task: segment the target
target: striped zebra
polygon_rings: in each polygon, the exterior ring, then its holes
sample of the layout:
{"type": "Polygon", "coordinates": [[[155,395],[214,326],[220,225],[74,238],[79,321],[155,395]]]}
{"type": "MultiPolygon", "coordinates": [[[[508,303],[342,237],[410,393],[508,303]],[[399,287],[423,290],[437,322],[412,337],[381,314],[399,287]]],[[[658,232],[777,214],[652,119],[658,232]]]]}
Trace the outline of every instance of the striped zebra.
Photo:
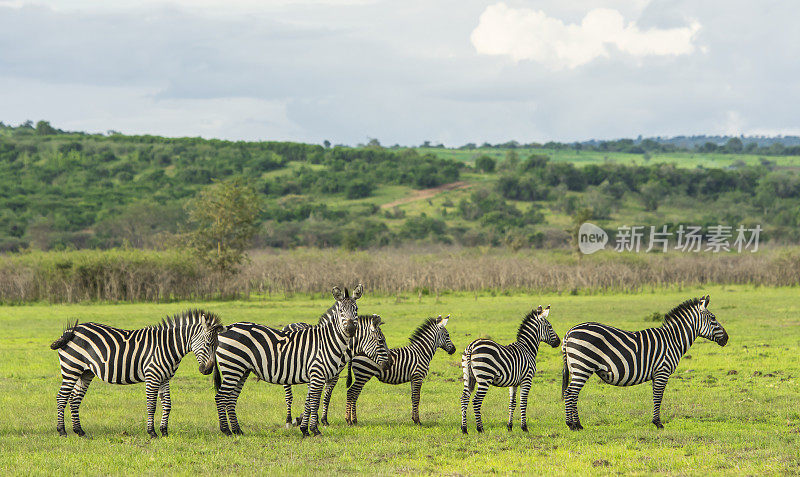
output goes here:
{"type": "MultiPolygon", "coordinates": [[[[391,363],[389,367],[382,369],[372,360],[362,355],[355,356],[351,362],[352,372],[355,381],[347,389],[346,422],[351,425],[357,425],[356,403],[360,393],[366,383],[374,376],[381,382],[395,385],[411,382],[412,420],[415,424],[420,424],[419,413],[419,406],[421,387],[429,369],[429,365],[437,349],[441,348],[451,355],[456,351],[446,328],[450,315],[443,319],[440,314],[438,318],[430,318],[423,322],[411,335],[409,345],[389,350],[391,363]]],[[[329,399],[329,393],[326,392],[326,398],[329,399]]],[[[324,406],[327,410],[327,401],[324,406]]]]}
{"type": "Polygon", "coordinates": [[[215,369],[214,378],[217,393],[215,397],[220,423],[220,430],[226,434],[242,434],[235,411],[236,403],[245,381],[251,372],[260,380],[278,384],[310,384],[300,428],[304,436],[321,434],[317,426],[320,395],[325,382],[344,368],[348,346],[352,347],[353,352],[365,352],[381,363],[389,357],[384,340],[380,346],[379,340],[381,336],[379,319],[359,320],[356,301],[362,295],[363,287],[359,284],[351,297],[346,287],[344,295],[338,287],[333,288],[335,303],[327,312],[328,318],[322,319],[320,324],[296,331],[287,332],[252,323],[235,323],[224,333],[220,334],[216,357],[218,365],[215,369]]]}
{"type": "Polygon", "coordinates": [[[505,346],[488,339],[479,339],[474,341],[465,349],[462,359],[464,386],[461,398],[461,406],[462,416],[461,429],[463,433],[467,434],[467,406],[472,392],[477,388],[473,401],[477,431],[483,433],[483,425],[481,415],[481,405],[490,385],[500,387],[509,387],[509,417],[507,425],[508,431],[512,430],[517,388],[521,388],[520,395],[521,429],[527,433],[527,402],[532,380],[536,371],[536,359],[540,342],[545,342],[555,348],[560,345],[560,340],[547,319],[550,309],[549,305],[543,310],[541,306],[527,314],[520,325],[515,342],[505,346]]]}
{"type": "Polygon", "coordinates": [[[131,384],[145,382],[147,406],[147,432],[152,437],[157,437],[154,427],[154,418],[156,407],[156,398],[160,396],[162,407],[161,434],[166,437],[171,404],[169,382],[177,370],[182,358],[191,351],[197,359],[200,373],[207,375],[212,372],[218,334],[226,329],[215,314],[201,310],[190,310],[164,320],[158,325],[135,330],[124,330],[97,323],[76,323],[65,330],[60,338],[51,344],[51,349],[58,351],[62,377],[62,382],[57,397],[57,429],[60,435],[65,436],[64,409],[69,401],[72,416],[73,430],[79,436],[86,435],[80,424],[79,408],[90,383],[95,376],[111,384],[131,384]]]}
{"type": "Polygon", "coordinates": [[[598,323],[584,323],[571,328],[565,336],[562,348],[564,363],[562,385],[562,395],[565,401],[566,423],[571,430],[582,430],[577,410],[578,394],[590,376],[595,373],[606,383],[618,386],[630,386],[653,380],[653,423],[658,429],[663,428],[660,417],[660,406],[667,381],[676,368],[681,358],[699,336],[713,341],[722,347],[727,344],[728,334],[708,308],[710,296],[685,301],[665,315],[664,322],[660,327],[631,332],[598,323]]]}
{"type": "MultiPolygon", "coordinates": [[[[322,413],[319,422],[324,425],[329,425],[327,418],[329,405],[333,390],[338,381],[340,373],[338,373],[325,382],[322,404],[322,413]]],[[[289,428],[292,424],[296,425],[300,425],[301,421],[301,417],[297,417],[295,422],[292,421],[292,412],[293,394],[291,385],[285,383],[284,387],[285,401],[287,410],[286,427],[289,428]]],[[[286,325],[283,329],[284,332],[296,331],[306,329],[312,326],[306,323],[299,322],[286,325]]],[[[349,346],[345,354],[347,362],[352,363],[353,351],[349,346]]],[[[379,316],[373,314],[372,317],[363,317],[359,316],[359,319],[373,319],[377,318],[381,324],[383,324],[379,316]]],[[[385,343],[385,339],[381,331],[378,338],[378,344],[385,343]]],[[[383,362],[383,367],[387,367],[391,365],[391,354],[388,359],[383,362]]],[[[352,367],[348,367],[348,382],[351,382],[351,373],[352,367]]],[[[322,315],[320,322],[326,319],[327,315],[322,315]]]]}

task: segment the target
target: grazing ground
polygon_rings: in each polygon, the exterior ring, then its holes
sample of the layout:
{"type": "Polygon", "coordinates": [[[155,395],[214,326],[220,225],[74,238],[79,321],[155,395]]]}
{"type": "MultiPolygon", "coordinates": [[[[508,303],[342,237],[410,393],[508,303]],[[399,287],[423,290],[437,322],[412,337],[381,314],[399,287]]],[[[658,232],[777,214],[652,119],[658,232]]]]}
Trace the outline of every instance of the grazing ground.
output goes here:
{"type": "MultiPolygon", "coordinates": [[[[221,473],[328,474],[332,472],[384,474],[407,473],[462,474],[515,472],[555,474],[595,473],[736,474],[800,474],[800,303],[797,288],[760,288],[724,286],[633,295],[558,296],[501,296],[458,294],[400,300],[366,294],[360,302],[360,313],[380,313],[386,323],[383,328],[390,346],[404,345],[410,333],[427,315],[453,314],[448,327],[458,352],[451,356],[439,350],[422,390],[421,427],[410,423],[410,387],[368,382],[359,401],[359,425],[353,429],[344,425],[344,381],[334,392],[330,422],[320,437],[302,440],[298,429],[284,429],[283,388],[249,379],[239,401],[239,415],[245,436],[233,438],[219,434],[210,378],[198,375],[193,355],[187,356],[171,385],[173,401],[169,437],[152,440],[145,433],[144,385],[112,386],[95,379],[82,406],[82,424],[91,439],[59,438],[55,429],[55,396],[60,380],[57,356],[49,347],[70,317],[131,328],[156,323],[163,315],[198,305],[220,313],[226,323],[251,320],[277,326],[296,321],[314,321],[333,300],[318,296],[236,302],[0,307],[0,409],[0,468],[4,473],[47,474],[74,472],[93,474],[144,473],[160,474],[221,473]],[[476,434],[471,411],[468,437],[460,434],[461,351],[472,339],[488,336],[502,342],[512,342],[523,314],[533,306],[552,304],[551,321],[560,337],[572,326],[583,321],[602,321],[631,330],[658,325],[648,317],[708,291],[712,296],[711,308],[731,336],[726,348],[701,339],[689,350],[666,389],[662,418],[667,428],[659,432],[651,423],[651,387],[615,388],[591,379],[580,396],[579,407],[585,430],[577,433],[566,429],[560,392],[561,351],[543,345],[529,403],[529,434],[519,431],[518,410],[514,432],[505,431],[508,392],[504,389],[491,388],[484,405],[485,434],[476,434]]],[[[295,413],[300,412],[304,389],[296,387],[295,413]]]]}

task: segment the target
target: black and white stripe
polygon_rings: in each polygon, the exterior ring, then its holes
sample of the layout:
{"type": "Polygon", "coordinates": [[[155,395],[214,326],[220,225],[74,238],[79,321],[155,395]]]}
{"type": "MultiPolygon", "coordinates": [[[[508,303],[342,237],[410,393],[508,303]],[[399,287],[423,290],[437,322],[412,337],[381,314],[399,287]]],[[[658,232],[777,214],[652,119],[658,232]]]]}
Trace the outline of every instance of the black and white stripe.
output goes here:
{"type": "Polygon", "coordinates": [[[630,332],[599,323],[586,323],[575,326],[565,335],[562,350],[564,361],[562,392],[565,402],[567,424],[572,431],[582,429],[577,410],[578,394],[590,376],[596,373],[604,382],[619,386],[630,386],[653,380],[653,423],[659,428],[663,428],[660,418],[660,407],[664,390],[670,375],[674,372],[681,358],[698,337],[703,337],[724,346],[728,340],[728,334],[717,321],[715,315],[707,309],[711,297],[707,296],[686,301],[666,314],[662,327],[630,332]]]}
{"type": "MultiPolygon", "coordinates": [[[[330,400],[334,389],[339,379],[340,372],[326,381],[324,388],[324,392],[322,402],[322,410],[319,422],[324,425],[329,425],[327,418],[330,400]]],[[[285,384],[284,389],[285,401],[287,410],[286,425],[288,429],[292,424],[300,426],[301,420],[300,416],[293,424],[291,411],[293,399],[292,385],[285,384]]],[[[312,326],[306,323],[292,323],[283,328],[283,332],[302,330],[312,326]]],[[[384,357],[381,348],[378,353],[379,359],[383,364],[380,368],[391,365],[391,356],[384,357]]],[[[354,353],[354,346],[349,346],[345,354],[345,360],[351,364],[354,353]]],[[[385,346],[385,338],[379,329],[377,337],[377,345],[382,347],[385,346]]],[[[359,316],[359,320],[377,320],[381,324],[380,316],[374,314],[370,317],[366,316],[359,316]]],[[[320,323],[326,319],[328,315],[323,315],[320,319],[320,323]]],[[[368,359],[364,353],[363,353],[358,355],[368,359]]],[[[351,375],[348,373],[348,383],[351,379],[351,375]]],[[[363,325],[369,324],[369,321],[364,321],[363,325]]],[[[352,366],[348,369],[352,372],[352,366]]]]}
{"type": "Polygon", "coordinates": [[[483,425],[481,417],[481,405],[490,385],[500,387],[510,387],[508,431],[512,429],[513,417],[516,401],[517,388],[520,388],[521,429],[527,433],[527,401],[532,379],[536,371],[536,359],[540,342],[545,342],[555,348],[561,343],[548,320],[550,306],[543,310],[541,306],[526,315],[519,328],[516,341],[505,346],[488,339],[475,340],[465,349],[462,359],[464,386],[461,398],[462,421],[461,428],[463,433],[467,434],[467,407],[471,393],[476,389],[473,401],[477,431],[483,433],[483,425]]]}
{"type": "Polygon", "coordinates": [[[446,327],[449,317],[442,319],[441,315],[437,318],[429,318],[412,333],[409,345],[389,350],[391,365],[384,369],[368,357],[361,355],[355,356],[351,362],[353,382],[347,391],[346,422],[352,425],[357,424],[356,403],[361,391],[366,383],[374,376],[381,382],[394,385],[411,382],[412,418],[413,423],[419,424],[419,404],[422,383],[428,373],[430,363],[437,349],[441,348],[450,354],[454,353],[456,349],[451,340],[446,327]]]}
{"type": "Polygon", "coordinates": [[[57,429],[60,435],[66,435],[64,423],[64,409],[69,401],[72,415],[73,431],[81,437],[85,434],[80,424],[79,407],[91,381],[96,376],[111,384],[131,384],[145,382],[147,403],[147,432],[153,437],[157,436],[153,426],[157,395],[161,400],[162,406],[161,433],[166,437],[171,404],[169,382],[176,371],[182,358],[191,351],[195,353],[201,374],[210,374],[213,368],[218,333],[225,330],[216,315],[202,310],[192,310],[166,319],[159,325],[136,330],[124,330],[102,324],[90,323],[76,324],[67,328],[59,339],[50,346],[58,352],[62,376],[62,383],[57,396],[57,429]]]}
{"type": "Polygon", "coordinates": [[[382,347],[378,344],[379,322],[369,319],[366,329],[361,325],[365,320],[358,320],[356,300],[361,296],[363,289],[359,284],[351,297],[346,289],[343,295],[337,286],[333,292],[336,302],[327,312],[329,317],[321,320],[320,324],[303,329],[287,332],[252,323],[237,323],[230,326],[227,332],[220,334],[220,343],[216,355],[218,366],[215,371],[216,401],[221,431],[226,434],[241,434],[235,410],[236,402],[246,379],[252,371],[260,380],[278,384],[310,384],[300,428],[304,435],[320,434],[317,424],[317,412],[323,386],[326,380],[340,372],[345,365],[347,346],[352,346],[355,351],[369,353],[380,362],[379,353],[388,359],[388,352],[384,342],[382,347]]]}

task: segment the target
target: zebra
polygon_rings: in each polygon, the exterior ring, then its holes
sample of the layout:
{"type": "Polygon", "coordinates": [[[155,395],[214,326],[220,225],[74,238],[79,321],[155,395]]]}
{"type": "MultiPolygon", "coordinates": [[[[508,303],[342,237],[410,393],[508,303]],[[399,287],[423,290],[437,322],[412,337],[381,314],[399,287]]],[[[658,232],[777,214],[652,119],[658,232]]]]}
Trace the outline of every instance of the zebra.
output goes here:
{"type": "Polygon", "coordinates": [[[599,323],[586,323],[575,326],[567,332],[563,341],[562,351],[564,362],[562,377],[562,397],[565,401],[566,423],[571,430],[579,430],[583,428],[580,422],[577,409],[578,394],[590,376],[595,373],[606,383],[618,386],[630,386],[653,380],[653,412],[652,423],[659,429],[663,428],[660,417],[660,408],[663,395],[669,377],[675,370],[681,358],[698,336],[715,342],[720,346],[726,346],[728,339],[727,332],[708,309],[710,295],[685,301],[666,314],[663,323],[660,327],[630,332],[599,323]]]}
{"type": "Polygon", "coordinates": [[[168,436],[168,421],[171,405],[169,381],[175,373],[182,358],[191,351],[195,354],[201,374],[208,375],[214,366],[214,356],[218,341],[218,334],[226,330],[217,315],[203,310],[187,310],[170,318],[166,318],[158,325],[135,330],[125,330],[98,323],[78,323],[68,326],[61,336],[51,344],[51,349],[58,351],[62,377],[62,381],[57,397],[57,431],[62,437],[67,435],[64,423],[64,410],[69,401],[72,416],[73,430],[78,436],[86,436],[80,424],[79,407],[93,378],[97,376],[104,381],[114,384],[131,384],[145,382],[147,406],[147,432],[153,438],[157,437],[154,427],[154,418],[156,407],[156,397],[160,397],[162,409],[160,428],[162,436],[168,436]]]}
{"type": "MultiPolygon", "coordinates": [[[[456,351],[446,328],[450,315],[443,319],[440,314],[437,318],[430,318],[424,321],[411,335],[409,345],[389,350],[391,362],[389,367],[382,369],[371,359],[362,355],[358,355],[353,358],[350,365],[354,379],[352,385],[348,384],[346,410],[346,422],[350,425],[357,425],[356,403],[360,393],[366,383],[374,376],[381,382],[395,385],[410,382],[412,407],[411,417],[414,424],[420,424],[419,413],[419,406],[421,386],[428,372],[430,362],[437,349],[441,348],[451,355],[456,351]]],[[[326,389],[326,397],[329,401],[330,395],[326,389]]],[[[327,401],[323,408],[327,410],[327,401]]]]}
{"type": "Polygon", "coordinates": [[[242,434],[235,411],[237,399],[248,376],[252,372],[261,380],[277,384],[310,384],[300,428],[304,436],[321,434],[317,425],[320,396],[325,381],[344,369],[347,346],[352,346],[354,352],[365,352],[381,363],[388,359],[388,350],[384,341],[378,342],[381,337],[379,317],[359,321],[356,300],[363,294],[363,287],[358,284],[351,297],[346,287],[343,294],[337,286],[332,290],[336,302],[326,313],[329,317],[320,320],[320,324],[296,331],[287,332],[252,323],[235,323],[220,335],[216,358],[218,364],[214,372],[214,381],[217,392],[215,398],[220,424],[220,430],[225,434],[242,434]]]}
{"type": "Polygon", "coordinates": [[[477,432],[484,432],[481,414],[481,405],[490,385],[501,387],[509,387],[509,417],[506,429],[512,431],[517,388],[520,387],[521,430],[527,433],[527,402],[532,380],[536,371],[536,358],[540,342],[545,342],[555,348],[559,346],[560,340],[547,319],[550,309],[549,305],[543,310],[541,306],[529,312],[524,318],[517,333],[517,340],[505,347],[489,339],[479,339],[474,341],[465,349],[462,359],[464,386],[461,398],[461,408],[462,414],[461,429],[463,433],[467,434],[467,406],[472,392],[477,388],[473,401],[477,432]]]}
{"type": "MultiPolygon", "coordinates": [[[[324,392],[322,402],[322,414],[318,422],[324,425],[329,425],[327,418],[329,404],[333,390],[338,381],[340,372],[325,381],[324,392]]],[[[286,424],[287,429],[293,425],[300,425],[301,421],[299,415],[293,423],[291,410],[292,408],[293,398],[292,385],[284,384],[284,394],[287,411],[286,424]]],[[[281,330],[285,332],[296,331],[306,329],[312,327],[307,323],[300,322],[288,324],[281,330]]],[[[345,354],[347,362],[352,363],[353,352],[349,346],[345,354]]],[[[385,343],[385,339],[381,331],[378,337],[378,344],[385,343]]],[[[384,362],[383,367],[391,366],[392,360],[390,354],[389,358],[384,362]]],[[[371,318],[358,316],[359,318],[372,319],[378,318],[380,324],[383,324],[379,316],[373,314],[371,318]]],[[[348,369],[348,384],[351,380],[351,375],[352,365],[348,369]]],[[[320,323],[327,318],[327,315],[323,315],[320,319],[320,323]]]]}

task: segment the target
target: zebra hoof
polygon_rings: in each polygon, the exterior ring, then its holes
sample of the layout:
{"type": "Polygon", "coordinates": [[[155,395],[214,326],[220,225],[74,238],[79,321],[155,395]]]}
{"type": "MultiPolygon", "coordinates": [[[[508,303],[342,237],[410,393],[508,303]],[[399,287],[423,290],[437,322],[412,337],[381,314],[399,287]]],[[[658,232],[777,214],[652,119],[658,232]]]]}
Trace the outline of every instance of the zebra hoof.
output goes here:
{"type": "Polygon", "coordinates": [[[322,434],[320,430],[317,428],[315,428],[311,430],[312,433],[315,437],[320,435],[322,434]]]}
{"type": "Polygon", "coordinates": [[[468,434],[468,430],[466,426],[462,426],[461,428],[462,434],[468,434]]]}
{"type": "Polygon", "coordinates": [[[224,435],[229,436],[232,434],[228,427],[221,427],[220,430],[224,435]]]}
{"type": "Polygon", "coordinates": [[[327,420],[327,418],[323,418],[320,420],[320,424],[325,425],[323,426],[328,426],[329,424],[327,420]]]}
{"type": "Polygon", "coordinates": [[[76,429],[78,430],[74,430],[75,434],[80,437],[86,437],[86,433],[81,429],[76,429]]]}
{"type": "Polygon", "coordinates": [[[168,437],[168,432],[167,428],[160,428],[160,430],[162,437],[168,437]]]}
{"type": "Polygon", "coordinates": [[[521,428],[522,431],[527,433],[528,432],[528,428],[527,425],[522,425],[521,428]]]}
{"type": "MultiPolygon", "coordinates": [[[[148,435],[153,439],[159,438],[158,437],[158,436],[154,430],[148,430],[148,435]]],[[[78,434],[81,435],[83,434],[78,434]]]]}
{"type": "Polygon", "coordinates": [[[296,417],[294,425],[296,426],[300,426],[302,422],[302,418],[300,417],[296,417]]]}
{"type": "Polygon", "coordinates": [[[484,431],[483,427],[481,426],[480,426],[476,428],[477,432],[479,433],[483,433],[484,431]]]}
{"type": "Polygon", "coordinates": [[[507,429],[508,431],[512,431],[513,427],[514,426],[510,423],[508,424],[507,425],[507,429]]]}
{"type": "Polygon", "coordinates": [[[243,435],[243,433],[241,429],[237,428],[232,430],[233,434],[238,435],[243,435]]]}
{"type": "Polygon", "coordinates": [[[310,435],[307,427],[303,427],[301,426],[300,428],[303,438],[309,437],[310,435]]]}
{"type": "Polygon", "coordinates": [[[659,421],[653,421],[653,423],[656,427],[658,429],[662,429],[664,428],[663,424],[659,421]]]}
{"type": "Polygon", "coordinates": [[[61,437],[65,437],[67,436],[67,432],[66,432],[65,428],[58,428],[57,430],[59,434],[61,437]]]}

